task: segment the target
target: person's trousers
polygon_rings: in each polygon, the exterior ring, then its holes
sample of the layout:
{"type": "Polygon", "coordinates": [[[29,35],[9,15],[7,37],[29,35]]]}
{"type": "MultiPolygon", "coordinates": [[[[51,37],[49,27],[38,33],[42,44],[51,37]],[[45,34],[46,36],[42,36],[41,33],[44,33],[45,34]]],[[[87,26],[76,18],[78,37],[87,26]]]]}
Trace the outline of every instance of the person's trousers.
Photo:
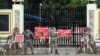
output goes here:
{"type": "Polygon", "coordinates": [[[25,54],[27,53],[27,49],[29,46],[33,55],[34,53],[33,42],[32,40],[26,40],[24,44],[25,48],[25,54]]]}
{"type": "Polygon", "coordinates": [[[57,44],[57,40],[53,41],[50,41],[50,50],[51,48],[50,52],[51,54],[54,48],[55,53],[57,53],[58,45],[57,44]]]}

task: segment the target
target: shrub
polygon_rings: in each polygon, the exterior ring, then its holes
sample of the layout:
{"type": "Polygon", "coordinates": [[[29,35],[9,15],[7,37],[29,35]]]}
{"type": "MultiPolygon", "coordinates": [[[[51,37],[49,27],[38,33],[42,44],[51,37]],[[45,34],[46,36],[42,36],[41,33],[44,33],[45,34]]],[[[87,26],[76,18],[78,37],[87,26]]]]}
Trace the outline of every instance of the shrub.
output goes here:
{"type": "Polygon", "coordinates": [[[1,49],[0,51],[0,55],[3,55],[3,51],[1,49]]]}

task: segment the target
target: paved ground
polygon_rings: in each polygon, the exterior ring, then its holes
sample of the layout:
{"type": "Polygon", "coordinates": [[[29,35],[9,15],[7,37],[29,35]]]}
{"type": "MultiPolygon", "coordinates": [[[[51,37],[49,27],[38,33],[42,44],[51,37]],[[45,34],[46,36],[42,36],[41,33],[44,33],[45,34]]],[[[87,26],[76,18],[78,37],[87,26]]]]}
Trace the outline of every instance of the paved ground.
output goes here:
{"type": "Polygon", "coordinates": [[[58,50],[60,54],[58,55],[52,54],[48,54],[45,52],[49,52],[49,48],[43,48],[39,49],[41,50],[40,52],[38,48],[33,49],[36,51],[34,51],[35,55],[31,55],[30,49],[28,49],[28,54],[26,55],[2,55],[5,56],[100,56],[100,55],[99,51],[97,54],[87,54],[83,53],[79,54],[76,54],[77,48],[70,47],[66,48],[68,47],[65,48],[61,47],[63,48],[58,48],[58,50]]]}
{"type": "Polygon", "coordinates": [[[62,54],[58,55],[50,54],[52,55],[0,55],[3,56],[100,56],[100,54],[79,54],[75,55],[75,54],[63,55],[62,54]]]}

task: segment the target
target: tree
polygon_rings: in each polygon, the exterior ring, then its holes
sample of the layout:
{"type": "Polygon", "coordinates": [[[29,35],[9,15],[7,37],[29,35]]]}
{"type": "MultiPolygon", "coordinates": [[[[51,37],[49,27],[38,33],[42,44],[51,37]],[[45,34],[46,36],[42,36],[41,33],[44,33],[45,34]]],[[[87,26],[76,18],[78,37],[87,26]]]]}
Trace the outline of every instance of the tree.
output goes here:
{"type": "Polygon", "coordinates": [[[97,0],[96,3],[97,3],[97,7],[100,8],[100,0],[97,0]]]}
{"type": "Polygon", "coordinates": [[[46,6],[48,6],[52,8],[60,7],[64,7],[73,6],[86,5],[87,1],[88,0],[44,0],[43,3],[44,8],[46,6]]]}
{"type": "Polygon", "coordinates": [[[44,7],[48,7],[53,8],[64,6],[70,3],[70,0],[44,0],[42,3],[44,7]]]}
{"type": "Polygon", "coordinates": [[[12,2],[11,0],[0,0],[0,8],[11,8],[12,2]]]}
{"type": "Polygon", "coordinates": [[[69,4],[66,6],[76,7],[74,6],[86,5],[87,1],[88,0],[71,0],[69,4]]]}
{"type": "MultiPolygon", "coordinates": [[[[31,4],[38,4],[42,3],[42,7],[50,7],[50,8],[63,7],[73,6],[82,5],[86,5],[87,1],[88,0],[24,0],[24,3],[23,3],[25,6],[26,7],[30,5],[31,4]]],[[[0,4],[4,4],[4,5],[0,7],[7,7],[7,4],[12,4],[12,0],[0,0],[0,4]]],[[[100,1],[99,0],[97,1],[99,1],[98,4],[100,1]]]]}

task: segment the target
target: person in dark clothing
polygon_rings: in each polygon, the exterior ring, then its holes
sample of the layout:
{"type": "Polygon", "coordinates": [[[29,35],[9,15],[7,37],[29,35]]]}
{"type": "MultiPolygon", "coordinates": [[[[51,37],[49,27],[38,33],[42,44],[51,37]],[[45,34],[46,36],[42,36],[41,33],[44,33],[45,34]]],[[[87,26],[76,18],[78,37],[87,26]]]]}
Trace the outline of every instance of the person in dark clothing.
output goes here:
{"type": "Polygon", "coordinates": [[[25,50],[25,54],[27,54],[27,47],[29,46],[31,50],[32,54],[34,54],[33,43],[33,33],[28,29],[26,30],[25,30],[23,34],[24,34],[24,42],[25,50]]]}

